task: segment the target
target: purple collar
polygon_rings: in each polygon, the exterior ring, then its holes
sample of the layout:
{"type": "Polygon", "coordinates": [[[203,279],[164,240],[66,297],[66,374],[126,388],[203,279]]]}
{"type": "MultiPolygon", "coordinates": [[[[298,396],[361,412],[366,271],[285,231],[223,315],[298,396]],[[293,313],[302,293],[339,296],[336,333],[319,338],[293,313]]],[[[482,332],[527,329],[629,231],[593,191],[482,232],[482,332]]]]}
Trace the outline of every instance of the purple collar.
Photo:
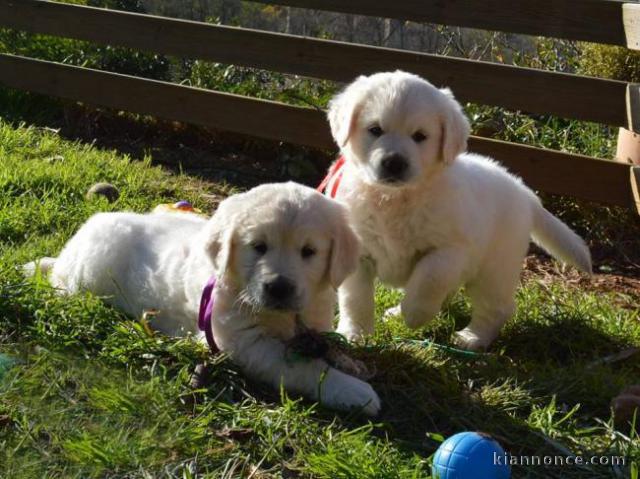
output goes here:
{"type": "Polygon", "coordinates": [[[202,292],[199,311],[198,324],[200,331],[204,331],[208,345],[213,353],[215,353],[219,351],[213,335],[212,326],[212,313],[214,301],[213,295],[215,288],[216,280],[215,275],[212,275],[207,282],[202,292]]]}

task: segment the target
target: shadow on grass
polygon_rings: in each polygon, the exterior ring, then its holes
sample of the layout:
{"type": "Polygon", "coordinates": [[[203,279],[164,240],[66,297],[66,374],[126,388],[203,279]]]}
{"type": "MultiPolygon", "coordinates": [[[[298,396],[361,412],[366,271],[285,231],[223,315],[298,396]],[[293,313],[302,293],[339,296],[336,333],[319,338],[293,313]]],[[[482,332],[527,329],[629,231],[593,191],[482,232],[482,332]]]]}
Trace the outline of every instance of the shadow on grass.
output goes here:
{"type": "Polygon", "coordinates": [[[333,152],[323,152],[305,147],[249,137],[191,125],[105,109],[88,108],[71,102],[53,99],[35,94],[12,91],[0,88],[0,113],[8,121],[17,124],[24,122],[38,127],[58,129],[60,136],[68,140],[90,143],[101,149],[115,150],[136,160],[151,158],[152,164],[160,165],[177,173],[185,173],[206,181],[224,182],[246,189],[268,181],[274,182],[292,180],[315,186],[323,176],[329,161],[333,158],[333,152]]]}
{"type": "MultiPolygon", "coordinates": [[[[487,354],[466,358],[434,348],[411,345],[398,342],[379,346],[354,348],[353,355],[376,368],[377,374],[370,382],[382,399],[383,409],[376,422],[375,434],[387,438],[402,451],[428,458],[440,444],[430,437],[431,432],[447,436],[466,430],[482,431],[491,434],[513,455],[542,456],[566,456],[569,451],[578,454],[611,454],[611,442],[592,442],[588,449],[576,437],[588,430],[604,439],[607,435],[604,424],[610,419],[610,401],[624,387],[636,382],[640,368],[640,355],[613,364],[602,360],[630,347],[631,341],[623,336],[600,329],[589,319],[562,309],[548,316],[511,323],[487,354]]],[[[581,468],[574,465],[569,472],[566,467],[514,467],[514,477],[617,477],[622,471],[602,466],[581,468]]],[[[468,321],[468,308],[460,301],[451,313],[458,329],[468,321]]],[[[447,327],[441,324],[428,333],[440,343],[447,343],[447,327]]],[[[345,421],[347,427],[358,427],[366,419],[339,414],[345,421]]],[[[327,416],[335,414],[325,410],[327,416]]]]}
{"type": "Polygon", "coordinates": [[[482,392],[459,374],[462,368],[474,368],[474,363],[449,365],[446,358],[435,359],[440,353],[433,354],[416,348],[403,346],[395,349],[384,349],[374,352],[365,352],[361,358],[373,361],[378,368],[378,374],[371,382],[383,400],[383,411],[377,420],[378,426],[374,434],[390,439],[398,449],[406,453],[429,457],[439,447],[439,442],[428,436],[434,433],[447,437],[461,431],[480,431],[491,434],[512,454],[550,452],[543,439],[523,421],[511,416],[501,405],[491,404],[482,398],[482,392]],[[433,360],[424,361],[430,355],[433,360]]]}
{"type": "Polygon", "coordinates": [[[584,361],[593,362],[601,358],[618,352],[631,346],[630,340],[606,333],[594,327],[582,317],[571,315],[561,314],[545,322],[523,322],[523,324],[514,323],[506,333],[498,339],[493,349],[502,349],[506,355],[517,361],[537,362],[546,364],[551,363],[561,366],[574,362],[584,361]]]}
{"type": "MultiPolygon", "coordinates": [[[[580,364],[567,368],[559,362],[552,366],[543,360],[536,363],[529,361],[517,364],[517,357],[490,356],[469,360],[453,359],[431,349],[401,346],[373,351],[360,350],[357,356],[376,365],[379,374],[370,382],[382,398],[383,412],[375,420],[378,425],[374,434],[390,439],[396,447],[408,454],[418,454],[426,458],[434,453],[440,443],[430,437],[431,432],[447,437],[460,431],[483,431],[495,437],[510,455],[545,456],[566,456],[568,450],[578,453],[573,444],[564,440],[562,434],[570,436],[576,432],[570,424],[575,420],[582,425],[597,426],[592,414],[607,420],[609,402],[620,378],[613,378],[607,386],[601,381],[610,371],[597,370],[578,372],[584,367],[580,364]],[[547,426],[551,427],[576,405],[583,405],[589,392],[596,403],[581,409],[562,427],[553,431],[561,435],[552,437],[543,432],[547,426]],[[531,425],[536,409],[541,416],[559,414],[549,424],[531,425]],[[545,410],[555,395],[558,406],[545,410]],[[593,398],[593,391],[599,383],[602,390],[593,398]]],[[[568,472],[566,467],[514,467],[514,477],[586,477],[590,470],[577,468],[568,472]]],[[[593,477],[615,477],[616,471],[602,467],[593,477]]],[[[594,454],[606,454],[608,451],[590,451],[594,454]]]]}

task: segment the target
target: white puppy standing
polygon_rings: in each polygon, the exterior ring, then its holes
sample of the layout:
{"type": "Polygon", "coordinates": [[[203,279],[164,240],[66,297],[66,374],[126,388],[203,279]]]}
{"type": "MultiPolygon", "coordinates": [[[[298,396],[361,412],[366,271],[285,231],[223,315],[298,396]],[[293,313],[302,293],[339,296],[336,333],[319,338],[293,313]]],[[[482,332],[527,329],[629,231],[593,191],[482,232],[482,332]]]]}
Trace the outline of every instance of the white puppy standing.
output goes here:
{"type": "Polygon", "coordinates": [[[339,291],[340,313],[339,331],[353,340],[372,333],[374,326],[374,278],[406,291],[400,308],[409,327],[419,327],[436,316],[447,296],[463,285],[472,300],[473,310],[470,325],[457,333],[457,343],[471,350],[488,347],[515,309],[514,295],[530,238],[558,258],[586,272],[591,272],[590,254],[584,242],[564,224],[544,209],[533,191],[491,159],[465,152],[470,129],[468,121],[449,89],[440,90],[418,76],[398,71],[360,77],[331,101],[328,115],[333,136],[345,160],[340,172],[330,182],[326,191],[337,191],[336,198],[348,208],[352,225],[360,239],[364,250],[358,270],[345,281],[339,291]]]}
{"type": "Polygon", "coordinates": [[[138,317],[147,309],[159,310],[153,325],[168,334],[197,333],[197,322],[202,290],[213,273],[216,277],[212,323],[213,335],[218,347],[229,354],[247,374],[272,385],[317,400],[330,407],[345,409],[361,406],[367,414],[378,414],[381,402],[369,384],[328,366],[323,359],[289,361],[284,343],[296,334],[297,321],[316,331],[331,331],[336,288],[356,266],[358,255],[357,239],[347,224],[344,209],[337,203],[304,186],[288,183],[263,185],[224,200],[210,220],[191,214],[169,213],[142,214],[126,213],[101,213],[91,217],[68,242],[58,258],[45,258],[39,263],[44,270],[51,270],[50,279],[53,286],[69,293],[85,290],[101,296],[131,316],[138,317]]]}

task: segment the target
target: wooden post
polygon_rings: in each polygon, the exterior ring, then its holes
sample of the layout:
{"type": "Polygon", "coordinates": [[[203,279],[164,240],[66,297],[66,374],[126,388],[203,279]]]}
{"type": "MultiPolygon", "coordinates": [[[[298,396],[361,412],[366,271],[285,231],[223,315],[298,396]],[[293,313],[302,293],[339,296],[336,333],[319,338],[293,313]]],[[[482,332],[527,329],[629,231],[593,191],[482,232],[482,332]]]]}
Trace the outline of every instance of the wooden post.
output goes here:
{"type": "Polygon", "coordinates": [[[636,166],[632,166],[630,169],[630,177],[631,189],[633,197],[634,204],[636,208],[636,210],[640,215],[640,167],[636,166]]]}
{"type": "Polygon", "coordinates": [[[616,153],[616,160],[631,164],[640,165],[640,84],[634,83],[628,83],[626,89],[626,95],[625,99],[627,116],[627,128],[623,127],[619,128],[618,139],[616,153]]]}
{"type": "Polygon", "coordinates": [[[640,50],[640,4],[636,3],[625,3],[622,7],[622,16],[627,49],[640,50]]]}

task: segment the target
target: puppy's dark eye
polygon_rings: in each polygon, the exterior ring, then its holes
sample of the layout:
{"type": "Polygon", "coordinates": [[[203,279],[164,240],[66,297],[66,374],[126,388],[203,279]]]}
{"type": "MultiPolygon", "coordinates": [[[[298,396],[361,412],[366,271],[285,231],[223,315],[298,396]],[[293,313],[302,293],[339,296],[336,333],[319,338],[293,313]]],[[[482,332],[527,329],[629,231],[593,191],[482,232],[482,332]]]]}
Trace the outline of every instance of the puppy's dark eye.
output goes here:
{"type": "Polygon", "coordinates": [[[426,135],[419,131],[417,131],[410,137],[415,141],[413,142],[420,143],[427,139],[426,135]]]}
{"type": "Polygon", "coordinates": [[[369,133],[375,137],[377,138],[378,137],[382,136],[384,133],[380,126],[376,125],[369,127],[368,129],[369,133]]]}
{"type": "Polygon", "coordinates": [[[301,255],[303,259],[306,259],[311,257],[315,255],[316,253],[315,249],[309,246],[304,246],[301,250],[301,255]]]}
{"type": "Polygon", "coordinates": [[[266,243],[262,241],[259,241],[254,243],[253,242],[252,246],[254,250],[257,254],[261,256],[265,254],[266,254],[268,248],[266,243]]]}

